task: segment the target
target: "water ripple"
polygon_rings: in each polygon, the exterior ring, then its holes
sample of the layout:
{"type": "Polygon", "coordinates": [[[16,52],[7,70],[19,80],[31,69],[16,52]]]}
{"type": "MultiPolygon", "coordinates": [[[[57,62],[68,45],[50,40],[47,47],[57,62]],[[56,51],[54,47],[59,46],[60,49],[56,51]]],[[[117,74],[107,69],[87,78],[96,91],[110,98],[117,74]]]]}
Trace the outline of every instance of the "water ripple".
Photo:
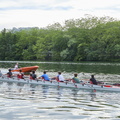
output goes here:
{"type": "Polygon", "coordinates": [[[120,99],[119,97],[120,93],[99,92],[93,93],[91,91],[83,90],[79,90],[63,88],[58,88],[60,89],[54,87],[44,86],[38,85],[40,86],[33,86],[25,84],[18,84],[12,83],[14,84],[6,83],[1,83],[0,86],[0,116],[1,120],[18,120],[22,119],[27,120],[35,120],[39,119],[44,120],[42,119],[49,120],[56,120],[60,119],[65,120],[89,120],[94,120],[99,119],[97,120],[107,119],[111,120],[116,119],[120,119],[119,111],[120,109],[120,99]]]}

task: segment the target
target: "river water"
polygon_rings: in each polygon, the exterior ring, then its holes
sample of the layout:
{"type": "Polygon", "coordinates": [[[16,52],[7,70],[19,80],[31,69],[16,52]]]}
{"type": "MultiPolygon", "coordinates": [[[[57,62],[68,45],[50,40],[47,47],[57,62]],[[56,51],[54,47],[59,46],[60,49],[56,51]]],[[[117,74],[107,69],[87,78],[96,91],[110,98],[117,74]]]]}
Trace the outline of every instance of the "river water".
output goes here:
{"type": "MultiPolygon", "coordinates": [[[[120,93],[118,92],[107,92],[103,91],[103,92],[98,91],[94,92],[91,90],[81,90],[66,88],[55,87],[49,86],[34,85],[24,84],[9,83],[5,82],[0,82],[0,120],[41,120],[60,120],[58,119],[67,120],[120,120],[120,93]]],[[[56,76],[57,75],[57,71],[62,71],[65,78],[71,78],[75,72],[77,72],[81,80],[89,79],[89,78],[91,74],[95,74],[96,79],[100,81],[111,82],[115,82],[119,83],[119,77],[120,79],[119,70],[120,64],[118,63],[95,63],[91,62],[87,63],[58,63],[26,62],[19,62],[20,67],[27,66],[37,65],[41,67],[36,71],[37,76],[41,75],[44,70],[47,70],[50,77],[56,76]]],[[[14,66],[15,62],[2,62],[0,63],[2,72],[6,72],[8,68],[14,66]]]]}

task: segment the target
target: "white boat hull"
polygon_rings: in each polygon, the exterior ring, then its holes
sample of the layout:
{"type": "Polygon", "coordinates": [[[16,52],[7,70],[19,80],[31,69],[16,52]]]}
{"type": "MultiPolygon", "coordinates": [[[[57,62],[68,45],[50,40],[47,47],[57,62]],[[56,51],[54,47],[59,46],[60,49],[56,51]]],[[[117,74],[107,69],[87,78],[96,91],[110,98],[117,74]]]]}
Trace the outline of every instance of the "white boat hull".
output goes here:
{"type": "Polygon", "coordinates": [[[88,83],[86,84],[79,84],[81,83],[77,84],[79,83],[64,82],[51,81],[37,80],[23,79],[12,78],[4,77],[0,77],[0,81],[5,82],[9,82],[22,83],[27,84],[42,85],[52,86],[63,87],[71,88],[82,89],[94,90],[107,91],[116,92],[120,92],[120,87],[116,87],[114,86],[110,87],[106,87],[102,85],[93,85],[88,83]]]}

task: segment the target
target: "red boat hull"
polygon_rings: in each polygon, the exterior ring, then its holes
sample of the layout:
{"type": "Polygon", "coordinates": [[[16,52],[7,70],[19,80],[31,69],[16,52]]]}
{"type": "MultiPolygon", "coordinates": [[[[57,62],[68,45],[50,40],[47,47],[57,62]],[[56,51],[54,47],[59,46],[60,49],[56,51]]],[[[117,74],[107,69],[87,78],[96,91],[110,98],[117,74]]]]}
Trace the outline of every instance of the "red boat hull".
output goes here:
{"type": "Polygon", "coordinates": [[[14,72],[20,72],[18,71],[22,70],[22,72],[28,72],[35,71],[40,67],[38,66],[31,66],[29,67],[24,67],[14,70],[11,71],[14,72]]]}

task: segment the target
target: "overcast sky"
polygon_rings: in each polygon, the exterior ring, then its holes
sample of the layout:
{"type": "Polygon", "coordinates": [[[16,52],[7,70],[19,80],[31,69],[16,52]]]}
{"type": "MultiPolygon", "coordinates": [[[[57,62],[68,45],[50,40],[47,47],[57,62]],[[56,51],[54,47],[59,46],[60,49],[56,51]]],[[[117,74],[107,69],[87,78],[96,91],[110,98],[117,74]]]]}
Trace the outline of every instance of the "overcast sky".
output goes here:
{"type": "Polygon", "coordinates": [[[12,29],[14,27],[18,28],[19,27],[37,27],[42,28],[40,27],[45,27],[50,24],[52,24],[58,22],[62,24],[66,20],[71,19],[75,19],[79,18],[84,17],[85,14],[89,14],[93,16],[100,17],[109,16],[111,17],[120,19],[120,0],[0,0],[0,30],[2,30],[4,28],[8,29],[12,29]]]}

